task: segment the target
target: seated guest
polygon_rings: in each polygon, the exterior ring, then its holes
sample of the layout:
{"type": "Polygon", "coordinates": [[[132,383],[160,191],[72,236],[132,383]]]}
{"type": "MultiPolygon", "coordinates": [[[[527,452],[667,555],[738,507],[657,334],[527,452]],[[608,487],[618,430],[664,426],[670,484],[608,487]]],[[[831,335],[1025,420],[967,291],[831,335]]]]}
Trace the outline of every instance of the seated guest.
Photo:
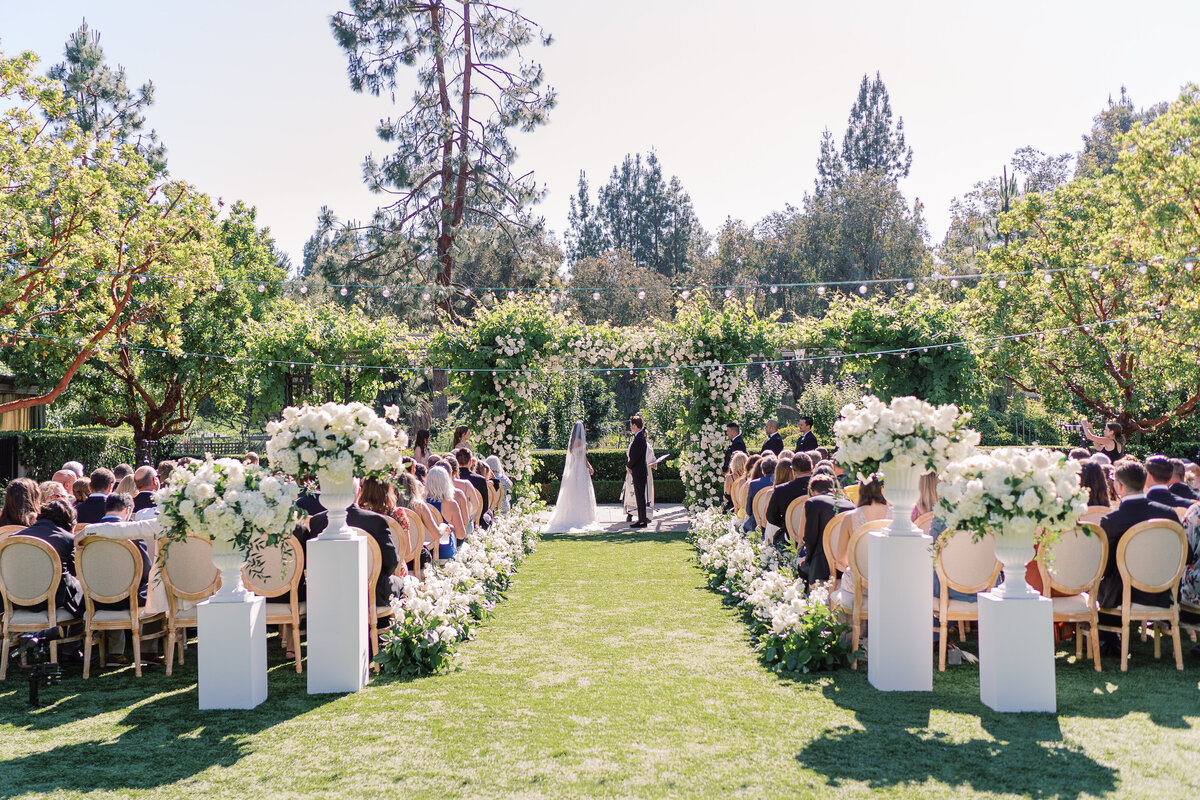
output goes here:
{"type": "Polygon", "coordinates": [[[105,514],[105,501],[115,482],[113,472],[105,468],[100,468],[92,473],[89,481],[90,493],[87,499],[76,505],[76,515],[79,523],[89,523],[99,522],[105,514]]]}
{"type": "Polygon", "coordinates": [[[754,499],[756,494],[762,489],[773,486],[775,468],[777,464],[776,459],[772,456],[763,456],[757,465],[755,474],[748,485],[746,508],[748,518],[744,526],[746,532],[754,531],[758,526],[758,521],[753,517],[754,499]]]}
{"type": "Polygon", "coordinates": [[[248,451],[243,458],[245,465],[260,466],[260,457],[255,451],[248,451]]]}
{"type": "Polygon", "coordinates": [[[131,497],[137,493],[136,481],[132,472],[118,479],[110,494],[129,494],[131,497]]]}
{"type": "Polygon", "coordinates": [[[784,442],[778,431],[778,422],[775,420],[768,420],[765,426],[767,437],[759,452],[770,452],[779,455],[784,448],[784,442]]]}
{"type": "Polygon", "coordinates": [[[1172,493],[1189,501],[1194,502],[1200,498],[1200,494],[1186,482],[1186,463],[1181,459],[1173,459],[1170,460],[1173,470],[1171,482],[1169,488],[1172,493]]]}
{"type": "Polygon", "coordinates": [[[84,467],[81,462],[75,461],[69,461],[64,463],[61,469],[73,472],[77,478],[83,478],[87,477],[84,471],[84,467]]]}
{"type": "Polygon", "coordinates": [[[730,464],[731,490],[746,475],[746,468],[750,457],[745,453],[740,451],[733,454],[730,464]]]}
{"type": "Polygon", "coordinates": [[[178,465],[177,461],[171,460],[164,460],[159,462],[156,469],[160,486],[166,485],[170,482],[171,474],[178,465]]]}
{"type": "Polygon", "coordinates": [[[428,467],[422,464],[416,464],[414,467],[413,473],[419,482],[423,483],[427,475],[428,467]]]}
{"type": "Polygon", "coordinates": [[[64,469],[60,469],[54,473],[52,480],[59,483],[64,488],[69,498],[73,493],[73,487],[75,483],[80,477],[70,470],[64,469]]]}
{"type": "Polygon", "coordinates": [[[114,477],[114,483],[118,483],[125,477],[133,474],[134,470],[132,466],[124,463],[120,463],[112,470],[114,477]]]}
{"type": "MultiPolygon", "coordinates": [[[[1100,583],[1097,598],[1100,609],[1120,608],[1124,585],[1117,567],[1117,553],[1119,541],[1128,529],[1139,523],[1154,519],[1178,521],[1174,508],[1150,501],[1144,493],[1148,471],[1141,465],[1132,461],[1123,460],[1115,466],[1116,484],[1120,505],[1101,519],[1101,526],[1109,540],[1108,563],[1100,583]]],[[[1166,591],[1152,594],[1132,588],[1131,602],[1167,608],[1170,604],[1170,593],[1166,591]]],[[[1118,616],[1101,614],[1103,624],[1121,624],[1118,616]]],[[[1105,637],[1110,647],[1114,637],[1105,637]]]]}
{"type": "MultiPolygon", "coordinates": [[[[875,480],[865,483],[858,481],[859,493],[856,508],[842,524],[842,529],[835,554],[839,567],[848,564],[848,545],[853,532],[868,523],[884,519],[892,520],[892,508],[884,497],[882,477],[877,475],[875,480]]],[[[856,587],[852,573],[847,569],[842,576],[840,588],[852,594],[856,587]]]]}
{"type": "Polygon", "coordinates": [[[1098,464],[1089,460],[1082,464],[1080,474],[1080,484],[1088,493],[1087,506],[1111,506],[1113,499],[1109,482],[1102,467],[1098,464]]]}
{"type": "Polygon", "coordinates": [[[483,530],[491,526],[492,516],[488,508],[488,481],[472,469],[473,455],[470,449],[464,446],[459,448],[454,454],[459,468],[459,478],[469,483],[479,494],[481,502],[481,508],[474,520],[483,530]]]}
{"type": "MultiPolygon", "coordinates": [[[[358,504],[360,508],[397,520],[405,531],[409,530],[407,518],[398,513],[395,490],[392,482],[389,478],[369,477],[362,480],[361,487],[358,498],[358,504]]],[[[407,565],[401,562],[398,569],[401,577],[408,574],[407,565]]]]}
{"type": "Polygon", "coordinates": [[[38,484],[40,500],[39,502],[43,504],[55,499],[65,499],[72,502],[71,497],[59,482],[51,480],[49,481],[44,481],[38,484]]]}
{"type": "Polygon", "coordinates": [[[426,500],[430,506],[438,510],[444,521],[451,526],[452,532],[448,542],[443,540],[440,547],[440,559],[452,558],[456,555],[457,543],[466,539],[467,531],[466,522],[455,497],[455,489],[449,474],[443,466],[439,465],[428,470],[425,484],[426,500]]]}
{"type": "Polygon", "coordinates": [[[38,517],[38,513],[42,504],[41,491],[38,486],[33,480],[26,478],[17,478],[9,483],[6,490],[3,508],[0,512],[0,527],[7,526],[18,526],[25,528],[34,525],[38,517]]]}
{"type": "Polygon", "coordinates": [[[159,476],[155,469],[147,465],[143,465],[135,471],[134,476],[137,491],[134,497],[134,511],[138,512],[155,507],[153,493],[161,487],[159,476]]]}
{"type": "MultiPolygon", "coordinates": [[[[440,538],[439,529],[430,512],[430,507],[424,500],[424,486],[412,475],[405,473],[399,475],[395,485],[396,504],[395,517],[402,520],[407,527],[407,519],[401,510],[406,509],[418,516],[423,526],[435,537],[435,543],[440,538]]],[[[423,568],[437,556],[426,543],[422,543],[421,564],[423,568]]],[[[448,527],[443,521],[443,526],[448,527]]]]}
{"type": "Polygon", "coordinates": [[[799,532],[806,553],[799,573],[807,585],[826,581],[831,575],[831,570],[825,555],[823,537],[826,526],[838,513],[854,509],[854,505],[847,500],[834,496],[836,481],[831,475],[814,473],[809,482],[809,496],[804,505],[804,530],[799,532]]]}
{"type": "Polygon", "coordinates": [[[1174,468],[1171,460],[1161,455],[1153,455],[1146,460],[1145,467],[1147,475],[1145,497],[1149,501],[1174,508],[1187,508],[1191,505],[1192,501],[1172,492],[1169,485],[1173,482],[1174,468]]]}
{"type": "Polygon", "coordinates": [[[936,510],[938,502],[938,495],[937,490],[939,478],[936,472],[925,472],[919,480],[918,493],[918,500],[914,506],[911,518],[913,522],[925,514],[936,510]]]}
{"type": "Polygon", "coordinates": [[[509,476],[504,472],[502,463],[497,455],[489,455],[486,460],[493,472],[494,476],[498,478],[505,491],[504,496],[501,502],[501,511],[504,512],[511,510],[511,495],[513,488],[513,483],[509,476]]]}
{"type": "MultiPolygon", "coordinates": [[[[932,519],[929,533],[935,542],[944,537],[947,532],[944,518],[939,514],[932,519]]],[[[947,592],[949,600],[957,600],[972,603],[978,603],[977,593],[964,592],[950,588],[947,592]]],[[[933,598],[940,598],[941,587],[939,577],[935,567],[933,579],[933,598]]],[[[1003,573],[997,576],[996,586],[1003,582],[1003,573]]],[[[1036,573],[1036,562],[1030,562],[1030,566],[1034,567],[1036,573]]],[[[1037,586],[1040,587],[1040,577],[1037,586]]],[[[971,535],[969,534],[955,534],[959,535],[971,535]]],[[[1029,576],[1027,572],[1027,581],[1029,576]]]]}
{"type": "Polygon", "coordinates": [[[781,485],[777,484],[767,507],[766,514],[766,522],[782,530],[786,530],[786,522],[785,517],[787,509],[792,502],[798,498],[807,496],[812,464],[808,456],[803,453],[798,453],[791,458],[792,474],[792,479],[781,485]]]}
{"type": "MultiPolygon", "coordinates": [[[[40,508],[36,521],[18,534],[30,536],[46,541],[56,552],[60,558],[62,572],[55,599],[56,607],[64,609],[72,616],[80,616],[84,607],[84,599],[82,587],[75,575],[75,554],[73,530],[76,523],[76,512],[67,500],[55,500],[40,508]]],[[[35,611],[43,611],[46,607],[44,602],[30,608],[35,611]]]]}
{"type": "Polygon", "coordinates": [[[86,501],[91,493],[91,488],[90,481],[85,478],[81,478],[74,481],[72,486],[71,493],[74,499],[74,506],[86,501]]]}
{"type": "MultiPolygon", "coordinates": [[[[347,510],[347,524],[364,531],[373,538],[379,547],[381,558],[379,576],[374,589],[375,605],[388,605],[393,595],[401,595],[403,586],[401,579],[393,574],[400,562],[400,557],[392,540],[387,520],[383,515],[363,508],[358,505],[356,497],[356,503],[349,506],[347,510]]],[[[320,535],[328,526],[328,512],[325,511],[311,517],[308,524],[310,540],[320,535]]]]}
{"type": "MultiPolygon", "coordinates": [[[[791,459],[777,459],[772,486],[773,490],[792,482],[794,475],[791,459]]],[[[783,526],[773,524],[768,521],[767,516],[770,500],[763,512],[763,518],[757,521],[759,526],[764,532],[764,541],[769,544],[774,543],[779,532],[783,526]]]]}
{"type": "MultiPolygon", "coordinates": [[[[105,504],[105,516],[99,521],[103,523],[126,522],[132,518],[134,507],[133,499],[129,493],[113,492],[107,496],[105,504]]],[[[137,604],[140,609],[146,606],[151,564],[147,542],[140,538],[130,539],[139,553],[142,566],[141,576],[137,592],[137,604]]],[[[107,666],[122,666],[129,663],[129,659],[123,655],[126,644],[125,631],[106,631],[107,666]]],[[[127,611],[129,607],[128,599],[114,603],[95,602],[94,606],[96,610],[110,610],[127,611]]],[[[77,542],[86,536],[86,529],[76,536],[77,542]]]]}
{"type": "MultiPolygon", "coordinates": [[[[470,482],[460,477],[458,465],[456,456],[452,453],[447,456],[439,462],[451,477],[451,483],[454,488],[453,497],[457,504],[465,525],[466,534],[463,539],[471,536],[476,529],[477,521],[470,513],[470,495],[473,487],[470,482]]],[[[463,540],[458,540],[459,545],[463,540]]]]}
{"type": "Polygon", "coordinates": [[[1070,450],[1068,457],[1069,459],[1081,461],[1081,462],[1089,460],[1093,454],[1087,448],[1077,447],[1070,450]]]}
{"type": "Polygon", "coordinates": [[[430,431],[427,429],[419,429],[415,435],[413,447],[413,458],[415,462],[422,465],[426,465],[432,453],[430,445],[430,431]]]}

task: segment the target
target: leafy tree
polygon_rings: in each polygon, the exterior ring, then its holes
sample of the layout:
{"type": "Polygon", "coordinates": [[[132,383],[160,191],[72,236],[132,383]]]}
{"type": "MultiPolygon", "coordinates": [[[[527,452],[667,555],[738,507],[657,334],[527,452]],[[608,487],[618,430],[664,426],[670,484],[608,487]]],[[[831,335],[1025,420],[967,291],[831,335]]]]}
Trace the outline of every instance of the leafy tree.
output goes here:
{"type": "Polygon", "coordinates": [[[827,130],[823,133],[818,164],[817,194],[822,194],[841,183],[844,177],[877,171],[893,182],[908,176],[912,160],[912,149],[906,146],[904,133],[903,118],[898,118],[894,123],[889,94],[878,71],[873,81],[864,73],[857,98],[850,111],[847,128],[842,140],[840,153],[834,148],[832,134],[827,130]]]}
{"type": "Polygon", "coordinates": [[[610,250],[597,257],[586,258],[573,265],[570,285],[579,289],[597,289],[601,291],[601,301],[595,301],[590,291],[573,291],[570,296],[576,305],[576,313],[584,321],[590,323],[607,322],[617,326],[645,326],[652,320],[672,318],[674,308],[674,295],[667,280],[659,273],[635,263],[627,251],[621,250],[610,250]],[[637,296],[641,290],[645,292],[644,299],[637,296]]]}
{"type": "Polygon", "coordinates": [[[112,356],[111,344],[126,337],[137,325],[189,302],[197,288],[213,283],[212,261],[205,236],[211,213],[209,201],[185,182],[156,183],[156,170],[129,144],[83,132],[70,116],[73,105],[52,79],[35,76],[36,56],[29,52],[10,59],[0,53],[0,232],[0,258],[7,268],[0,283],[0,352],[10,368],[28,384],[40,387],[40,394],[0,404],[0,412],[50,403],[59,397],[89,358],[112,356]]]}
{"type": "Polygon", "coordinates": [[[144,111],[154,103],[154,85],[149,80],[135,91],[129,87],[124,67],[118,66],[115,70],[106,63],[104,52],[100,44],[100,31],[90,30],[85,19],[65,45],[65,60],[49,69],[49,77],[62,83],[65,95],[75,103],[68,116],[83,132],[97,142],[111,140],[118,145],[130,144],[150,164],[155,174],[166,174],[166,151],[155,130],[145,131],[144,111]]]}
{"type": "Polygon", "coordinates": [[[1048,196],[1030,194],[1001,223],[1007,228],[1027,230],[1030,235],[989,253],[988,267],[996,271],[1069,270],[1010,282],[1002,289],[997,281],[985,281],[979,289],[980,315],[995,333],[1008,335],[1079,325],[1070,332],[1006,342],[993,357],[996,373],[1043,394],[1052,410],[1082,409],[1120,422],[1128,433],[1155,431],[1194,413],[1200,400],[1200,345],[1195,338],[1195,321],[1200,310],[1200,284],[1196,273],[1178,260],[1200,252],[1200,89],[1189,85],[1163,115],[1115,141],[1120,154],[1114,172],[1096,179],[1077,179],[1048,196]]]}
{"type": "Polygon", "coordinates": [[[1119,99],[1115,101],[1109,96],[1107,107],[1094,117],[1091,132],[1082,136],[1084,145],[1077,162],[1075,177],[1096,178],[1114,171],[1120,150],[1119,140],[1131,131],[1136,124],[1149,122],[1166,111],[1168,104],[1163,102],[1146,109],[1137,110],[1125,87],[1121,86],[1119,99]]]}
{"type": "Polygon", "coordinates": [[[543,196],[529,174],[517,176],[511,169],[517,154],[508,132],[514,128],[529,132],[545,122],[555,102],[555,91],[545,86],[542,66],[522,58],[522,49],[537,37],[547,46],[551,40],[530,19],[500,4],[478,0],[429,0],[425,2],[380,3],[373,0],[350,0],[350,10],[336,13],[331,20],[333,34],[347,55],[350,84],[355,91],[377,94],[401,88],[400,67],[416,65],[417,88],[411,105],[401,117],[380,123],[379,137],[397,148],[380,162],[368,156],[365,166],[366,183],[374,191],[392,193],[397,198],[370,223],[380,234],[367,240],[371,248],[355,255],[360,263],[387,257],[401,273],[409,263],[431,255],[438,283],[449,286],[455,282],[455,241],[463,224],[488,222],[516,243],[518,231],[529,227],[519,212],[543,196]]]}

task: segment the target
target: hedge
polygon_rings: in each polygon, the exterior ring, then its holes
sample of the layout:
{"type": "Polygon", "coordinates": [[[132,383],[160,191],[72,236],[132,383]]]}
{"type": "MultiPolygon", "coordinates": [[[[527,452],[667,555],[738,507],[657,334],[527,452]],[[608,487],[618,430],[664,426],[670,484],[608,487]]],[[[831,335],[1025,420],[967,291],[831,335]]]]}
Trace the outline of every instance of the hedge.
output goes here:
{"type": "MultiPolygon", "coordinates": [[[[654,486],[656,503],[660,505],[665,503],[678,504],[684,502],[684,486],[680,479],[666,479],[660,480],[655,476],[654,486]]],[[[593,480],[597,504],[616,504],[621,502],[620,495],[624,484],[623,480],[593,480]]],[[[556,501],[561,481],[536,484],[541,498],[546,502],[552,504],[556,501]]]]}
{"type": "MultiPolygon", "coordinates": [[[[588,450],[588,459],[594,471],[594,482],[616,481],[618,493],[624,478],[627,461],[627,454],[626,450],[610,449],[588,450]]],[[[531,480],[535,484],[557,483],[561,481],[565,464],[566,450],[539,450],[532,453],[533,472],[531,480]]],[[[658,465],[654,472],[655,481],[680,480],[677,454],[673,454],[665,462],[658,465]]]]}
{"type": "Polygon", "coordinates": [[[135,452],[132,432],[105,428],[77,428],[75,429],[24,431],[0,434],[5,438],[16,439],[17,459],[27,475],[40,481],[49,480],[64,463],[72,460],[81,462],[87,472],[102,466],[111,468],[119,463],[133,463],[135,452]]]}

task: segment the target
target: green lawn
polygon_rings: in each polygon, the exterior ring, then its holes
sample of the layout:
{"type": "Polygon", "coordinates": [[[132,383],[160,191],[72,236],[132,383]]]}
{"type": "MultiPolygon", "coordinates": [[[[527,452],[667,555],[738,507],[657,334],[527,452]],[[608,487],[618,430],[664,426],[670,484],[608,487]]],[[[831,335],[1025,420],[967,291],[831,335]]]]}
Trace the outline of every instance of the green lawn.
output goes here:
{"type": "Polygon", "coordinates": [[[169,680],[155,666],[138,682],[130,670],[112,671],[84,682],[74,676],[47,694],[57,705],[33,714],[24,713],[24,686],[11,677],[0,693],[0,796],[241,796],[470,797],[963,797],[986,796],[1175,798],[1193,794],[1200,783],[1200,670],[1194,657],[1182,674],[1151,657],[1149,644],[1139,644],[1129,673],[1122,675],[1111,660],[1102,674],[1059,658],[1059,715],[995,715],[978,702],[978,668],[964,665],[935,678],[933,694],[884,695],[868,687],[865,670],[781,681],[758,664],[738,615],[706,588],[680,532],[549,537],[525,564],[508,599],[474,642],[461,646],[461,671],[408,681],[379,680],[355,696],[310,698],[271,640],[270,699],[254,712],[197,712],[193,658],[169,680]]]}

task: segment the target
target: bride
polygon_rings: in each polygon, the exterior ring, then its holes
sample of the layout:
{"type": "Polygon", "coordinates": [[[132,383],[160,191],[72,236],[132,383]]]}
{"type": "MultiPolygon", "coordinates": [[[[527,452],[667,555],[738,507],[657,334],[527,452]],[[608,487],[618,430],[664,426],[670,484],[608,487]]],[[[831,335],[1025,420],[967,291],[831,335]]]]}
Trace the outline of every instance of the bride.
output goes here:
{"type": "Polygon", "coordinates": [[[560,490],[553,512],[546,528],[546,533],[558,533],[598,529],[596,501],[591,478],[593,469],[587,459],[587,449],[584,425],[578,422],[573,427],[569,442],[560,490]]]}

